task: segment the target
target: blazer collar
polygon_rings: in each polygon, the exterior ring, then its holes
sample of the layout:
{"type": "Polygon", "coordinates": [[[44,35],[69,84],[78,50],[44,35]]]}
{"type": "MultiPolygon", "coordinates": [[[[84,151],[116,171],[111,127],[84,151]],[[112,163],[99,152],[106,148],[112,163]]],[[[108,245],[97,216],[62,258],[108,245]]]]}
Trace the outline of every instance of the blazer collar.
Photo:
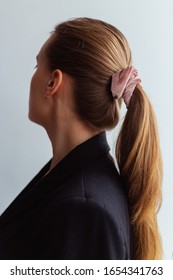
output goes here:
{"type": "Polygon", "coordinates": [[[105,131],[101,133],[100,133],[77,146],[65,157],[44,177],[43,178],[44,175],[48,170],[50,166],[51,161],[49,161],[43,170],[44,174],[42,174],[42,179],[37,183],[37,187],[43,195],[48,195],[55,187],[57,188],[65,180],[76,171],[82,168],[88,162],[104,154],[109,152],[110,148],[107,142],[106,136],[106,132],[105,131]]]}

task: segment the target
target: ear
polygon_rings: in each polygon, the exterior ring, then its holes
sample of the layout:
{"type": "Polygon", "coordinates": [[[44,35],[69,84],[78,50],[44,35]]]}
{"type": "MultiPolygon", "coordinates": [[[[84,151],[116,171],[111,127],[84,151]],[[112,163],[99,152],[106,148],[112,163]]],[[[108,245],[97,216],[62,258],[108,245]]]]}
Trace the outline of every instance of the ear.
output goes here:
{"type": "Polygon", "coordinates": [[[57,92],[61,85],[62,81],[63,75],[61,71],[62,70],[57,69],[53,71],[49,80],[47,84],[46,90],[45,93],[45,97],[50,97],[52,96],[57,92]]]}

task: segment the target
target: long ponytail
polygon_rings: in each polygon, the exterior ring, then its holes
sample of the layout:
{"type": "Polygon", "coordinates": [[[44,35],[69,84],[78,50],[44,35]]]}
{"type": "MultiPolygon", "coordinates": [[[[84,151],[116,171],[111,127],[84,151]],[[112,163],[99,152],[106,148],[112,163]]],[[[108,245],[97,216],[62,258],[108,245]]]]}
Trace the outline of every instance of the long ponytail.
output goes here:
{"type": "Polygon", "coordinates": [[[161,204],[162,164],[155,115],[150,102],[147,96],[139,84],[135,89],[120,132],[117,140],[116,149],[116,156],[120,174],[127,188],[130,212],[130,217],[133,234],[134,259],[142,260],[153,259],[160,259],[162,255],[162,249],[157,222],[157,213],[161,204]]]}

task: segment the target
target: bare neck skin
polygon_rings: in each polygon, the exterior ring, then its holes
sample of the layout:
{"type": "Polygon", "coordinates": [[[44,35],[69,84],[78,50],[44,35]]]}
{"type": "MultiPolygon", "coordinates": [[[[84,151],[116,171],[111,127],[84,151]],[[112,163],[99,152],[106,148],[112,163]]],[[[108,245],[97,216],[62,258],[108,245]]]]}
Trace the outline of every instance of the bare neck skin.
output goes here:
{"type": "Polygon", "coordinates": [[[49,172],[71,151],[77,146],[82,143],[99,133],[99,132],[87,127],[87,126],[79,121],[75,120],[70,120],[70,122],[69,119],[66,121],[57,121],[57,123],[48,131],[47,132],[51,142],[52,146],[52,154],[53,154],[50,168],[49,172]]]}

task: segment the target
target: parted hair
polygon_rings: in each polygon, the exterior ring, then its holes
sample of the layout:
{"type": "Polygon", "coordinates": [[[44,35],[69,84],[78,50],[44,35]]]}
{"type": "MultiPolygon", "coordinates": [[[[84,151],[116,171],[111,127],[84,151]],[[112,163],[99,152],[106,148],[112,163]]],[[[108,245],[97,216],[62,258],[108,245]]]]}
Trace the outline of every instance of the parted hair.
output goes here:
{"type": "MultiPolygon", "coordinates": [[[[112,129],[119,123],[121,104],[121,99],[117,100],[112,97],[111,88],[111,80],[112,74],[121,69],[127,68],[132,65],[131,51],[128,42],[122,33],[115,27],[103,21],[89,18],[77,18],[58,24],[53,32],[53,39],[47,48],[46,53],[49,67],[52,71],[58,68],[72,77],[74,82],[74,95],[76,111],[80,118],[84,120],[96,128],[106,130],[112,129]]],[[[157,220],[157,214],[161,204],[162,165],[158,134],[155,115],[149,99],[141,86],[137,85],[134,91],[119,134],[116,145],[116,151],[115,155],[121,177],[127,192],[130,215],[130,220],[133,233],[133,251],[134,259],[145,260],[162,258],[162,249],[157,220]]]]}

